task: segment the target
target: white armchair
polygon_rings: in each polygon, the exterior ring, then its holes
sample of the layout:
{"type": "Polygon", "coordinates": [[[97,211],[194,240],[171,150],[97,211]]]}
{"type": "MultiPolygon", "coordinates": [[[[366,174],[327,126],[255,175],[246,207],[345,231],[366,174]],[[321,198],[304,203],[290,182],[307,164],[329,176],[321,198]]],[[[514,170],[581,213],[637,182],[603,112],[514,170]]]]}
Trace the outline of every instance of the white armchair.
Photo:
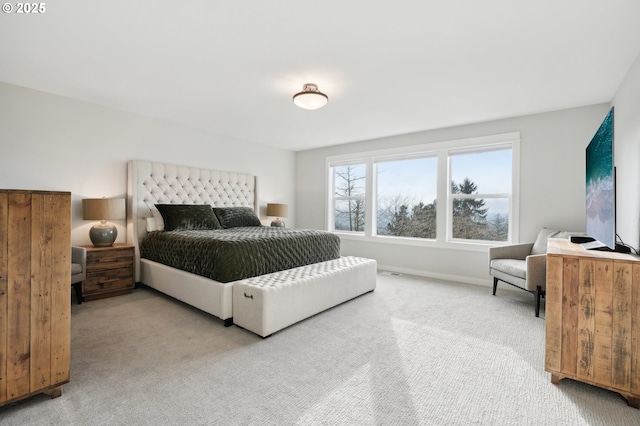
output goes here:
{"type": "Polygon", "coordinates": [[[498,281],[504,282],[532,293],[535,299],[535,316],[539,317],[541,298],[545,296],[546,286],[546,255],[548,238],[569,238],[572,233],[544,228],[539,233],[535,243],[524,243],[506,246],[493,247],[489,248],[489,272],[493,279],[493,295],[496,294],[498,281]]]}

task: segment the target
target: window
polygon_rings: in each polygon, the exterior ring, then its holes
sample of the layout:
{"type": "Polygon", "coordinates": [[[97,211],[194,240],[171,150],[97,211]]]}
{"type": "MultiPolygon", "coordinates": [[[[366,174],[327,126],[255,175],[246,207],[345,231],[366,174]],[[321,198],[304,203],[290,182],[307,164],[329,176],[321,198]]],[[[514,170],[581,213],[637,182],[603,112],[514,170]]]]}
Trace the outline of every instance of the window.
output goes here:
{"type": "Polygon", "coordinates": [[[338,231],[359,232],[363,232],[365,223],[365,202],[366,168],[365,164],[350,164],[346,165],[336,166],[331,167],[333,210],[333,229],[338,231]]]}
{"type": "Polygon", "coordinates": [[[450,173],[450,201],[451,223],[450,238],[456,239],[496,241],[509,242],[509,232],[510,204],[512,185],[512,152],[511,145],[505,145],[486,149],[478,148],[474,150],[454,151],[449,151],[450,173]]]}
{"type": "Polygon", "coordinates": [[[432,155],[423,157],[392,160],[379,160],[375,162],[376,178],[376,235],[382,235],[436,239],[437,157],[432,155]]]}
{"type": "Polygon", "coordinates": [[[329,190],[328,229],[358,238],[368,238],[396,243],[411,244],[507,243],[517,239],[517,198],[518,178],[516,165],[519,157],[519,133],[491,136],[328,158],[329,190]]]}

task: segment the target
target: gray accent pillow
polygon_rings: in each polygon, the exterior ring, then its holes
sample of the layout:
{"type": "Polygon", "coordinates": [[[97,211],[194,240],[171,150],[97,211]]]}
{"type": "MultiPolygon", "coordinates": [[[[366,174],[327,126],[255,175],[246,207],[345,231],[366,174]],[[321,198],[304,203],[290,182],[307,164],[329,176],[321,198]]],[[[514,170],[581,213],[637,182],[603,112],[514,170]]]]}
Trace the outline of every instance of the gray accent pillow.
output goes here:
{"type": "Polygon", "coordinates": [[[562,231],[551,229],[546,228],[542,228],[539,233],[531,251],[531,255],[543,254],[547,254],[547,240],[550,238],[561,238],[566,239],[570,238],[571,233],[567,231],[562,231]]]}
{"type": "Polygon", "coordinates": [[[200,230],[221,229],[221,226],[216,217],[211,206],[207,204],[155,204],[156,207],[162,216],[164,223],[164,231],[181,230],[200,230]]]}
{"type": "Polygon", "coordinates": [[[218,219],[219,222],[223,228],[245,227],[256,226],[262,226],[260,220],[252,209],[248,207],[233,207],[215,208],[214,206],[213,210],[218,219]]]}

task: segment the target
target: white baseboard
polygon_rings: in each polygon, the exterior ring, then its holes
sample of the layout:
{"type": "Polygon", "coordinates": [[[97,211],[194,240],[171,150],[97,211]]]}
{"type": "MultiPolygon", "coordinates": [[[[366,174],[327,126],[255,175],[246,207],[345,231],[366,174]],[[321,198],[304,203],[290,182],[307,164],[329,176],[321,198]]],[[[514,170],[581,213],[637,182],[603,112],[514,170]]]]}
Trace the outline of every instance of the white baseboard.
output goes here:
{"type": "Polygon", "coordinates": [[[406,268],[401,268],[393,266],[378,264],[378,271],[387,271],[410,275],[412,275],[441,280],[472,284],[488,287],[492,287],[493,281],[491,277],[485,279],[454,275],[437,273],[421,270],[406,268]]]}

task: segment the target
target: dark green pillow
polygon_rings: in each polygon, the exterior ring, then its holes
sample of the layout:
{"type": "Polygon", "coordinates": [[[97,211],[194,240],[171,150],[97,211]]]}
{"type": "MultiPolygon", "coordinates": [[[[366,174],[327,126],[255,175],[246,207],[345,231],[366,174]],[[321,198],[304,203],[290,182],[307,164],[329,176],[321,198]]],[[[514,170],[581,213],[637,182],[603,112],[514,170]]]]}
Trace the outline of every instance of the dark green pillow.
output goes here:
{"type": "Polygon", "coordinates": [[[248,207],[235,207],[215,208],[214,206],[213,210],[218,219],[219,222],[223,228],[245,227],[256,226],[262,226],[260,220],[252,209],[248,207]]]}
{"type": "Polygon", "coordinates": [[[163,218],[165,231],[180,230],[199,230],[222,229],[210,205],[206,204],[157,204],[155,205],[163,218]]]}

